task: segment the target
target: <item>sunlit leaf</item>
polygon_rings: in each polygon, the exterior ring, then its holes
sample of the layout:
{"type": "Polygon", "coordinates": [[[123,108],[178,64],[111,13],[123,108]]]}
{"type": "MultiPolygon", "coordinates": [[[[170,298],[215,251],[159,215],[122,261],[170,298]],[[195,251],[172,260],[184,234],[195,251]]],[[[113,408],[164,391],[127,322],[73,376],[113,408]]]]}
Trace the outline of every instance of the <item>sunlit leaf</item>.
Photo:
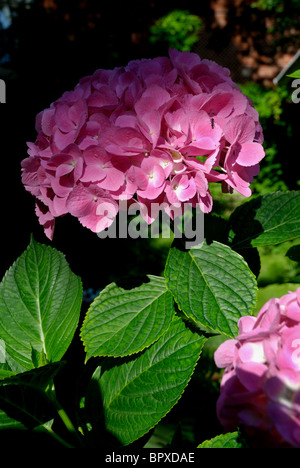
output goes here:
{"type": "Polygon", "coordinates": [[[227,246],[216,242],[209,244],[203,243],[188,250],[179,249],[175,244],[171,249],[166,265],[165,273],[167,285],[179,307],[186,315],[197,323],[212,330],[234,337],[238,331],[237,322],[242,315],[250,315],[255,304],[257,288],[255,277],[242,257],[227,246]]]}
{"type": "Polygon", "coordinates": [[[114,283],[106,287],[93,302],[88,311],[81,331],[81,335],[87,352],[87,358],[94,356],[120,356],[129,355],[140,351],[154,342],[167,330],[174,316],[175,310],[172,296],[166,287],[164,278],[149,275],[146,281],[138,286],[126,289],[114,283]]]}
{"type": "Polygon", "coordinates": [[[5,360],[8,370],[16,372],[21,372],[49,362],[59,361],[67,350],[74,335],[78,322],[82,299],[82,288],[81,281],[70,269],[64,255],[55,249],[36,242],[32,239],[29,246],[6,273],[0,285],[0,338],[5,348],[5,360]]]}

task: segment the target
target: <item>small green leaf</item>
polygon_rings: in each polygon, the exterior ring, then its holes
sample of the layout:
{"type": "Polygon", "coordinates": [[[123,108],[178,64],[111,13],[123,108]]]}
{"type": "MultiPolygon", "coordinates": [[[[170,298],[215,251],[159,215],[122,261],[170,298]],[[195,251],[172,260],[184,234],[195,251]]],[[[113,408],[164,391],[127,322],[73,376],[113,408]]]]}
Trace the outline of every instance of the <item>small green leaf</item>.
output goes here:
{"type": "Polygon", "coordinates": [[[300,70],[297,70],[292,73],[288,75],[287,76],[287,77],[296,78],[300,78],[300,70]]]}
{"type": "Polygon", "coordinates": [[[231,232],[231,244],[232,248],[248,248],[266,245],[274,245],[285,241],[294,239],[300,236],[300,192],[292,191],[290,192],[276,192],[257,197],[241,205],[234,211],[229,220],[229,224],[231,232]]]}
{"type": "Polygon", "coordinates": [[[191,331],[180,318],[176,317],[164,335],[151,346],[138,355],[125,358],[105,358],[103,365],[96,370],[92,378],[86,400],[87,411],[90,416],[92,425],[96,425],[103,411],[107,431],[115,437],[124,445],[129,444],[144,435],[162,419],[178,401],[193,372],[201,351],[205,338],[191,331]]]}
{"type": "Polygon", "coordinates": [[[165,274],[167,282],[167,286],[172,293],[181,311],[201,326],[207,327],[211,330],[233,337],[238,333],[237,322],[242,315],[250,315],[255,304],[257,289],[255,277],[242,257],[225,245],[215,242],[209,245],[205,242],[188,250],[182,250],[174,245],[170,250],[166,265],[165,274]]]}
{"type": "Polygon", "coordinates": [[[167,330],[175,314],[174,303],[172,296],[166,287],[164,278],[148,275],[148,281],[138,286],[127,290],[113,282],[103,290],[90,306],[81,330],[81,334],[87,353],[87,359],[93,356],[124,356],[139,352],[153,343],[167,330]]]}
{"type": "Polygon", "coordinates": [[[239,432],[235,432],[231,433],[228,433],[220,435],[210,440],[205,441],[196,448],[243,448],[243,443],[239,440],[240,436],[239,432]]]}
{"type": "Polygon", "coordinates": [[[0,285],[0,340],[4,343],[6,368],[17,373],[32,369],[38,365],[60,360],[68,348],[73,337],[78,323],[82,299],[82,287],[80,279],[72,273],[63,255],[55,249],[36,242],[32,239],[29,246],[6,273],[0,285]]]}

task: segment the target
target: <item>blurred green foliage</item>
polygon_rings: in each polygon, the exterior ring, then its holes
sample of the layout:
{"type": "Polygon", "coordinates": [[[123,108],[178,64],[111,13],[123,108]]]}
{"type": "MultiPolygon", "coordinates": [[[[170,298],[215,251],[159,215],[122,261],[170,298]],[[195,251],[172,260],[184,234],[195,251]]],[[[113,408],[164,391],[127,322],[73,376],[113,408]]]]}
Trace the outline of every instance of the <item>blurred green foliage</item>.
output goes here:
{"type": "Polygon", "coordinates": [[[266,246],[259,248],[259,252],[261,261],[261,267],[258,279],[258,284],[261,288],[271,284],[296,283],[300,283],[300,259],[293,259],[288,253],[292,248],[295,249],[298,245],[300,241],[297,239],[294,241],[285,242],[275,246],[266,246]]]}
{"type": "Polygon", "coordinates": [[[160,43],[168,47],[177,49],[183,51],[190,51],[194,45],[199,39],[200,33],[202,29],[203,23],[200,17],[192,14],[186,10],[179,10],[175,10],[170,12],[157,20],[150,28],[150,35],[149,39],[151,43],[160,43]]]}
{"type": "Polygon", "coordinates": [[[257,8],[263,10],[267,10],[274,11],[278,13],[281,13],[285,11],[288,6],[293,6],[291,7],[298,8],[300,5],[300,1],[298,0],[283,1],[281,0],[258,0],[251,4],[252,8],[257,8]]]}
{"type": "Polygon", "coordinates": [[[243,93],[249,97],[252,101],[255,108],[259,114],[260,123],[262,124],[263,128],[266,123],[267,119],[271,119],[274,124],[280,125],[280,118],[283,112],[283,108],[282,104],[284,100],[288,98],[288,92],[286,88],[277,87],[273,88],[262,85],[253,81],[238,85],[243,93]]]}

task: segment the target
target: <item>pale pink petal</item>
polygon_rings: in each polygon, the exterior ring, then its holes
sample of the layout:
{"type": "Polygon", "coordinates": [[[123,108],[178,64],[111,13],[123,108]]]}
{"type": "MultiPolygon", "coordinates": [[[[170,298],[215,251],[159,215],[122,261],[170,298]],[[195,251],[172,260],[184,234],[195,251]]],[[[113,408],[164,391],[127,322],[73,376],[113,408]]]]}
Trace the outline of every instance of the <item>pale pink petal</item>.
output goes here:
{"type": "Polygon", "coordinates": [[[98,184],[98,186],[105,190],[114,191],[116,191],[121,187],[125,180],[125,176],[123,172],[117,169],[112,166],[113,167],[107,167],[103,169],[103,170],[105,174],[105,178],[100,180],[98,184]]]}
{"type": "Polygon", "coordinates": [[[237,141],[241,144],[251,141],[253,141],[255,134],[255,124],[253,120],[249,117],[244,115],[242,115],[231,118],[227,124],[224,129],[224,134],[228,142],[232,144],[237,141]]]}
{"type": "Polygon", "coordinates": [[[258,163],[264,158],[265,154],[263,147],[258,143],[252,142],[247,142],[242,145],[241,149],[238,154],[236,161],[239,164],[243,166],[252,166],[258,163]]]}
{"type": "Polygon", "coordinates": [[[235,359],[236,346],[238,342],[234,339],[230,339],[225,341],[217,348],[217,349],[214,354],[214,360],[217,367],[222,368],[226,368],[227,366],[231,366],[234,363],[235,359]]]}

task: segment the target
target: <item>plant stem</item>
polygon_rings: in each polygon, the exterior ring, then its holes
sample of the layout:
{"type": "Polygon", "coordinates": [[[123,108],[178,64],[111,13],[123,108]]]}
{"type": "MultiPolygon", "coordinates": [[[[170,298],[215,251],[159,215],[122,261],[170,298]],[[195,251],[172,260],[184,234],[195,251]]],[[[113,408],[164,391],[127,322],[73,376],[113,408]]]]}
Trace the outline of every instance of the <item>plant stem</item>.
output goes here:
{"type": "Polygon", "coordinates": [[[51,436],[55,439],[66,448],[75,448],[74,446],[70,444],[59,436],[56,432],[54,432],[51,428],[45,427],[45,428],[51,436]]]}
{"type": "MultiPolygon", "coordinates": [[[[52,388],[49,389],[48,396],[52,402],[59,416],[66,428],[75,438],[78,442],[83,449],[84,444],[80,435],[78,431],[74,426],[71,420],[57,399],[54,384],[52,384],[52,388]]],[[[69,448],[76,448],[64,440],[50,428],[49,432],[58,440],[65,446],[69,448]]]]}
{"type": "MultiPolygon", "coordinates": [[[[54,402],[57,410],[57,412],[65,426],[70,433],[75,436],[81,447],[85,446],[84,445],[82,440],[78,432],[67,414],[56,399],[55,400],[54,402]]],[[[73,448],[70,445],[69,448],[73,448]]]]}

